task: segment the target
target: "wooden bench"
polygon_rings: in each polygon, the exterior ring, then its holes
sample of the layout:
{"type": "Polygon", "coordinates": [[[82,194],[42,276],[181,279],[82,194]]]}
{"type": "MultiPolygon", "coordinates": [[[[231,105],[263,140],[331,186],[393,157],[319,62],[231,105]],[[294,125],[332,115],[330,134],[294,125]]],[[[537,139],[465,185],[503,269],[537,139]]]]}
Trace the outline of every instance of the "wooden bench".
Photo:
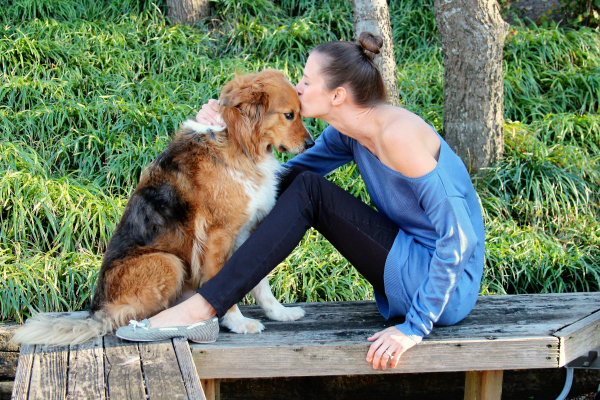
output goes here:
{"type": "Polygon", "coordinates": [[[400,321],[386,321],[379,314],[374,302],[337,302],[300,304],[306,309],[306,316],[299,321],[283,323],[268,320],[256,306],[241,307],[244,315],[262,320],[267,329],[256,335],[240,335],[222,331],[216,343],[203,345],[178,340],[139,344],[123,342],[113,336],[71,348],[22,347],[12,398],[22,399],[81,398],[114,399],[118,398],[137,399],[212,399],[219,398],[219,380],[225,378],[245,378],[467,371],[465,386],[465,399],[501,399],[502,371],[516,369],[559,368],[600,345],[600,293],[482,296],[472,313],[460,323],[451,327],[437,327],[422,343],[405,353],[396,369],[375,370],[364,360],[369,344],[365,337],[400,321]]]}

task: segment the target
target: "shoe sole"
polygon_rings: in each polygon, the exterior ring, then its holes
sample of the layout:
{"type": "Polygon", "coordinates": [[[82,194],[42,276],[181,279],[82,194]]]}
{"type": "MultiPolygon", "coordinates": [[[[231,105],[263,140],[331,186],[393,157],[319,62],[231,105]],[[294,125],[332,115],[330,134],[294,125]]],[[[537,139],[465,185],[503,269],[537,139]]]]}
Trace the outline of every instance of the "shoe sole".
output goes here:
{"type": "Polygon", "coordinates": [[[114,335],[117,337],[123,340],[138,342],[152,342],[170,339],[181,338],[185,339],[192,342],[200,344],[208,344],[216,342],[217,339],[210,341],[198,341],[191,339],[186,338],[182,336],[178,336],[170,338],[158,339],[151,339],[147,340],[139,339],[131,339],[122,337],[118,335],[114,335]]]}
{"type": "Polygon", "coordinates": [[[201,344],[208,344],[216,342],[217,339],[210,341],[198,341],[190,339],[187,339],[190,341],[194,343],[201,344]]]}

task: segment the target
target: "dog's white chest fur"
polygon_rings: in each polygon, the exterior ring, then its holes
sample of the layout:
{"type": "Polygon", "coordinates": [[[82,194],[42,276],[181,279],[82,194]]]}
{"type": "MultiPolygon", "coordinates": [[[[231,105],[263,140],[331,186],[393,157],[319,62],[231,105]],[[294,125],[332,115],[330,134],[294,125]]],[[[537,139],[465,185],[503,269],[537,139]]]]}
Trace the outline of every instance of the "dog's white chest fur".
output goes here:
{"type": "Polygon", "coordinates": [[[278,178],[283,168],[277,160],[273,157],[268,157],[263,161],[255,166],[260,171],[261,179],[257,182],[242,172],[230,170],[230,174],[235,181],[242,185],[249,199],[246,212],[249,217],[247,224],[241,230],[236,240],[235,249],[237,249],[248,237],[251,232],[256,226],[271,210],[275,203],[278,178]]]}

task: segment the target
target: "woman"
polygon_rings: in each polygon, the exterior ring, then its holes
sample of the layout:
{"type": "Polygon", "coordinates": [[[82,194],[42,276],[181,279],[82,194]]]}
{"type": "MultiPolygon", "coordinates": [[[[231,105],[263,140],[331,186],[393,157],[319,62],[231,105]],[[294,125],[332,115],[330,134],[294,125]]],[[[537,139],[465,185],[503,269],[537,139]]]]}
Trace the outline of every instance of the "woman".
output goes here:
{"type": "MultiPolygon", "coordinates": [[[[301,103],[301,116],[321,119],[329,124],[311,149],[288,162],[289,171],[282,180],[279,199],[274,208],[249,239],[241,246],[218,274],[186,301],[151,318],[150,328],[193,324],[216,316],[222,316],[290,253],[310,227],[317,229],[358,269],[373,286],[379,310],[386,319],[406,315],[405,322],[376,333],[367,340],[373,342],[365,359],[376,368],[396,367],[401,354],[421,341],[436,325],[452,325],[464,318],[476,303],[483,268],[484,230],[480,206],[469,176],[462,162],[436,132],[418,116],[404,109],[386,104],[385,87],[380,73],[373,61],[382,44],[382,38],[363,32],[358,43],[334,42],[319,45],[309,55],[302,78],[296,87],[301,103]],[[354,159],[378,212],[325,179],[323,175],[354,159]]],[[[199,112],[197,119],[203,124],[216,124],[217,105],[214,99],[199,112]]]]}

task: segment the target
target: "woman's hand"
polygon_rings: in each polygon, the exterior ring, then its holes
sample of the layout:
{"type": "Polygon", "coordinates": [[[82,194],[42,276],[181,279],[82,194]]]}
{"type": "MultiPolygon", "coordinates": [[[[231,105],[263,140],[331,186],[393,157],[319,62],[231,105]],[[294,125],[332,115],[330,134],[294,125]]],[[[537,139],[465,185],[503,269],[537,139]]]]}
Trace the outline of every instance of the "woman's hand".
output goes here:
{"type": "Polygon", "coordinates": [[[219,111],[219,107],[218,101],[214,99],[210,99],[207,104],[203,104],[201,109],[198,113],[196,117],[196,121],[204,125],[212,125],[225,126],[222,120],[217,120],[217,116],[219,111]]]}
{"type": "Polygon", "coordinates": [[[390,368],[395,368],[399,361],[400,356],[407,350],[416,345],[416,342],[411,339],[394,326],[393,326],[374,334],[366,340],[370,341],[374,341],[368,352],[366,360],[368,362],[372,362],[374,369],[378,369],[379,365],[381,365],[382,370],[385,370],[389,360],[391,360],[390,368]]]}

